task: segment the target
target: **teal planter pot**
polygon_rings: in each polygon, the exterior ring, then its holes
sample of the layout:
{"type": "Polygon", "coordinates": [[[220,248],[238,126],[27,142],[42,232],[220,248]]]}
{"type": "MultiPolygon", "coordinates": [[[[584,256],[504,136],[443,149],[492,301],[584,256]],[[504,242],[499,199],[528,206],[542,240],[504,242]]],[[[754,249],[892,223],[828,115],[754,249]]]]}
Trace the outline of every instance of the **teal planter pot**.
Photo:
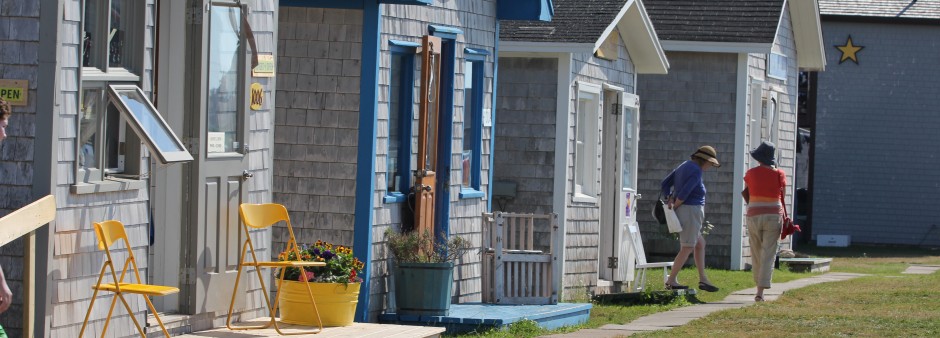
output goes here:
{"type": "Polygon", "coordinates": [[[395,270],[395,298],[397,305],[396,314],[442,316],[449,315],[453,281],[453,270],[454,266],[452,262],[447,263],[399,263],[395,270]]]}

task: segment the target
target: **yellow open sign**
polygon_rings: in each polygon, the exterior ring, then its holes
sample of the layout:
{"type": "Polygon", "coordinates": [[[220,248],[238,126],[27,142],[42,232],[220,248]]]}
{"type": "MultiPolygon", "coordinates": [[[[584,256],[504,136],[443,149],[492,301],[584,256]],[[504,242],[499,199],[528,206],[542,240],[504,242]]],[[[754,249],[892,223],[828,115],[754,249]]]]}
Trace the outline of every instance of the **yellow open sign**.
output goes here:
{"type": "Polygon", "coordinates": [[[24,106],[28,104],[28,80],[0,80],[0,96],[12,106],[24,106]]]}

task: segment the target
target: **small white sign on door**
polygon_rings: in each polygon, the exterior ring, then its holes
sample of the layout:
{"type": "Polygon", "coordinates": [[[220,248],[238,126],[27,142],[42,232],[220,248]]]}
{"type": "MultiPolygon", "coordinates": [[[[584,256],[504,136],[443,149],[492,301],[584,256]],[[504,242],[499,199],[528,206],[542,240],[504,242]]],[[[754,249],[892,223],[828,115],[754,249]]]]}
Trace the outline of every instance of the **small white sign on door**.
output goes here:
{"type": "Polygon", "coordinates": [[[225,132],[207,132],[207,153],[218,153],[225,152],[225,132]]]}

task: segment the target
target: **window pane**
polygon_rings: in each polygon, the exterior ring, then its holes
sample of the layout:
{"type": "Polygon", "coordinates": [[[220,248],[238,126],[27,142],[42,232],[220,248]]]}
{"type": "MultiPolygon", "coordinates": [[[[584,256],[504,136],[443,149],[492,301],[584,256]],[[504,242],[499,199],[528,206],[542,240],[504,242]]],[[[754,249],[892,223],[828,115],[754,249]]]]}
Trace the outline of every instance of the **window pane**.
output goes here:
{"type": "Polygon", "coordinates": [[[208,94],[207,129],[209,139],[221,139],[221,142],[208,142],[208,153],[240,152],[238,136],[238,117],[240,82],[239,78],[240,22],[240,7],[214,6],[211,11],[209,52],[208,57],[208,94]]]}
{"type": "Polygon", "coordinates": [[[475,96],[473,85],[475,76],[474,67],[474,62],[466,61],[464,69],[464,93],[463,148],[461,159],[462,169],[462,187],[471,187],[471,177],[473,150],[473,126],[475,122],[473,118],[475,106],[474,96],[475,96]]]}
{"type": "Polygon", "coordinates": [[[123,161],[123,151],[119,148],[122,140],[121,130],[123,129],[121,125],[123,122],[120,117],[120,111],[112,104],[108,104],[105,125],[105,162],[106,168],[112,172],[119,171],[123,171],[124,164],[123,161]]]}
{"type": "Polygon", "coordinates": [[[401,112],[400,105],[402,100],[401,98],[402,70],[404,55],[392,52],[391,59],[389,111],[389,124],[388,122],[389,133],[387,167],[387,186],[389,192],[401,191],[401,179],[399,169],[399,162],[401,143],[401,112]]]}
{"type": "Polygon", "coordinates": [[[597,113],[598,98],[598,94],[586,92],[579,92],[577,113],[578,117],[576,148],[576,169],[575,182],[577,186],[581,186],[581,193],[590,194],[590,183],[594,174],[590,171],[594,168],[596,160],[595,156],[592,156],[592,151],[596,144],[591,144],[592,140],[591,135],[595,135],[592,130],[595,126],[597,113]]]}
{"type": "Polygon", "coordinates": [[[80,169],[97,168],[96,159],[96,145],[98,125],[98,117],[100,114],[100,108],[102,93],[101,89],[87,89],[82,92],[81,110],[79,114],[79,122],[80,128],[79,137],[78,164],[80,169]]]}
{"type": "Polygon", "coordinates": [[[108,32],[109,46],[108,57],[109,67],[124,67],[128,66],[126,58],[128,57],[127,48],[128,50],[128,29],[131,23],[131,16],[133,4],[132,0],[111,0],[110,17],[110,24],[108,32]]]}
{"type": "Polygon", "coordinates": [[[635,151],[634,147],[636,139],[635,128],[636,109],[634,108],[624,107],[623,122],[623,129],[624,141],[622,157],[623,161],[622,166],[622,189],[630,189],[634,188],[634,167],[635,151]]]}
{"type": "Polygon", "coordinates": [[[99,57],[96,48],[102,40],[100,33],[101,18],[99,13],[103,7],[100,0],[86,0],[84,9],[82,47],[82,66],[89,67],[95,65],[99,57]]]}
{"type": "Polygon", "coordinates": [[[142,130],[158,150],[163,152],[186,151],[180,144],[177,143],[172,133],[159,117],[146,98],[144,98],[138,90],[133,90],[121,89],[116,92],[122,103],[127,109],[129,114],[135,118],[139,123],[142,130]]]}

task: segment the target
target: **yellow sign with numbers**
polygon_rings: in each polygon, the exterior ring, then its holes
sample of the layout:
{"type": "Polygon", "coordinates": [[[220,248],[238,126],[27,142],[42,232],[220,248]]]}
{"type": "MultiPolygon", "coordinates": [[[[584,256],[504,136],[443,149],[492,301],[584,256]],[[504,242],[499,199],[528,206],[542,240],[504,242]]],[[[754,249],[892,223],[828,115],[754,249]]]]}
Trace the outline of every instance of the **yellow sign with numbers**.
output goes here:
{"type": "Polygon", "coordinates": [[[261,110],[264,98],[264,93],[263,86],[259,83],[251,83],[250,90],[250,110],[261,110]]]}

